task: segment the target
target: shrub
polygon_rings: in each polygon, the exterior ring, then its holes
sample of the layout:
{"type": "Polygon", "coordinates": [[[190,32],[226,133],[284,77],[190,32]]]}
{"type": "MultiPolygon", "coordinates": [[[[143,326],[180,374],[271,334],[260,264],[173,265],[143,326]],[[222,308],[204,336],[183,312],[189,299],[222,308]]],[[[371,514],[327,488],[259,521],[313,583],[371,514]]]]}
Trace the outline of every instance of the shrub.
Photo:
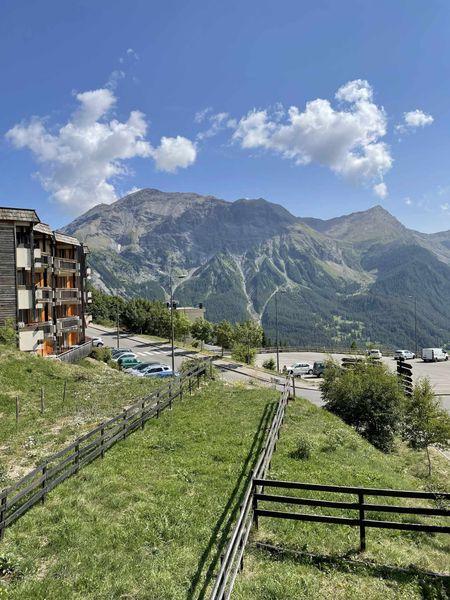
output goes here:
{"type": "Polygon", "coordinates": [[[97,347],[92,349],[90,356],[95,359],[99,361],[107,363],[112,362],[112,353],[110,348],[108,347],[97,347]]]}
{"type": "Polygon", "coordinates": [[[337,363],[328,362],[321,387],[322,395],[325,402],[325,408],[340,417],[344,422],[355,427],[356,431],[364,437],[378,449],[387,452],[392,450],[396,433],[400,428],[404,398],[395,373],[390,373],[384,365],[366,361],[362,361],[342,370],[337,363]]]}
{"type": "Polygon", "coordinates": [[[204,364],[204,360],[200,358],[192,358],[183,362],[180,369],[180,373],[183,375],[187,373],[192,370],[196,369],[204,364]]]}
{"type": "Polygon", "coordinates": [[[7,345],[5,346],[15,347],[17,342],[16,330],[13,319],[7,319],[4,324],[4,325],[0,327],[0,344],[7,345]]]}
{"type": "Polygon", "coordinates": [[[264,361],[262,367],[263,365],[263,368],[273,371],[275,370],[276,366],[276,364],[274,359],[273,357],[264,361]]]}
{"type": "Polygon", "coordinates": [[[310,440],[305,437],[301,437],[297,442],[296,449],[290,453],[291,458],[302,460],[306,460],[310,458],[312,449],[312,445],[310,440]]]}
{"type": "Polygon", "coordinates": [[[233,346],[232,353],[232,358],[239,361],[250,365],[254,363],[255,356],[257,351],[253,348],[241,343],[237,343],[233,346]]]}

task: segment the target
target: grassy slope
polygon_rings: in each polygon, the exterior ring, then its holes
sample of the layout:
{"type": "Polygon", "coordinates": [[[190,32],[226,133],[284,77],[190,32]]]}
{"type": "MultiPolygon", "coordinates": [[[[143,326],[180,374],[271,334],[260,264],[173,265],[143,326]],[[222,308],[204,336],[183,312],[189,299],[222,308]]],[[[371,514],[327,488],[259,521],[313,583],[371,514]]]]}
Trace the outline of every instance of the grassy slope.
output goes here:
{"type": "MultiPolygon", "coordinates": [[[[238,599],[263,599],[289,600],[294,598],[315,599],[375,599],[448,598],[444,595],[424,595],[418,580],[421,570],[433,570],[441,572],[448,570],[449,539],[443,535],[428,536],[421,533],[367,529],[367,550],[364,556],[358,556],[359,535],[357,529],[343,526],[265,519],[260,520],[260,528],[254,535],[253,541],[261,541],[291,550],[336,557],[334,568],[319,558],[317,564],[311,564],[306,557],[296,558],[289,553],[274,557],[252,545],[247,553],[246,566],[238,581],[234,597],[238,599]],[[417,577],[401,576],[396,572],[385,576],[380,565],[416,565],[417,577]],[[373,562],[379,566],[358,568],[349,565],[346,557],[373,562]]],[[[332,415],[318,409],[305,401],[297,401],[289,406],[288,414],[272,464],[271,478],[330,484],[355,485],[404,489],[418,489],[427,487],[425,457],[402,448],[390,455],[380,453],[332,415]],[[306,438],[311,448],[310,458],[301,460],[291,456],[301,438],[306,438]]],[[[435,456],[435,488],[442,489],[448,480],[448,463],[435,456]]],[[[275,494],[296,495],[290,490],[272,490],[275,494]]],[[[291,507],[296,512],[308,512],[308,507],[291,507]]],[[[340,514],[326,509],[315,509],[323,514],[340,514]]],[[[283,505],[273,505],[274,510],[283,510],[283,505]]],[[[337,499],[347,500],[353,497],[344,495],[337,499]]],[[[405,514],[405,521],[412,521],[411,516],[405,514]]],[[[306,497],[309,493],[304,491],[297,494],[306,497]]]]}
{"type": "Polygon", "coordinates": [[[117,413],[121,408],[149,392],[162,382],[146,378],[135,378],[110,368],[102,363],[86,360],[77,365],[66,364],[0,347],[0,488],[22,475],[49,453],[58,449],[102,420],[117,413]],[[19,396],[20,414],[18,428],[15,419],[15,396],[19,396]],[[40,387],[44,387],[44,415],[40,413],[40,387]],[[63,404],[63,381],[67,381],[66,400],[63,404]]]}
{"type": "Polygon", "coordinates": [[[171,600],[200,597],[209,566],[217,567],[217,546],[226,538],[228,518],[235,518],[240,496],[258,449],[262,430],[266,426],[278,395],[270,389],[250,389],[211,382],[156,420],[149,420],[144,431],[137,432],[111,449],[102,460],[98,460],[52,492],[43,506],[34,508],[6,532],[0,551],[20,575],[7,585],[9,599],[97,599],[126,598],[156,600],[171,600]]]}

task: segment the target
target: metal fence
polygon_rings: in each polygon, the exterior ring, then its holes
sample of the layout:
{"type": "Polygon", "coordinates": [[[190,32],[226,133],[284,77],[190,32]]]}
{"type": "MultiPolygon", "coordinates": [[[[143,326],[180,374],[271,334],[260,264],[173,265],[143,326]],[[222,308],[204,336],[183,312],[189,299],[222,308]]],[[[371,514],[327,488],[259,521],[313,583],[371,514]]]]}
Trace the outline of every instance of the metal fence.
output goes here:
{"type": "Polygon", "coordinates": [[[283,422],[290,392],[289,380],[287,378],[283,386],[283,390],[279,400],[277,409],[265,439],[264,445],[252,474],[252,478],[245,492],[238,519],[234,527],[222,559],[220,568],[210,598],[214,600],[221,600],[230,598],[236,577],[243,566],[243,555],[253,522],[253,493],[254,489],[253,478],[263,478],[270,467],[271,459],[277,443],[281,426],[283,422]]]}
{"type": "Polygon", "coordinates": [[[450,493],[437,493],[421,491],[401,490],[326,485],[285,481],[269,480],[262,478],[255,478],[253,482],[254,488],[254,521],[257,528],[259,517],[267,517],[312,522],[343,525],[358,527],[360,535],[360,551],[366,551],[366,528],[377,528],[434,533],[450,533],[450,526],[424,523],[399,521],[386,521],[381,519],[367,518],[367,513],[387,513],[397,515],[404,515],[436,517],[450,517],[450,510],[441,505],[450,499],[450,493]],[[309,498],[271,494],[261,492],[267,488],[314,491],[329,494],[336,494],[355,495],[357,500],[352,502],[319,498],[309,498]],[[276,510],[259,507],[261,502],[265,503],[334,509],[351,513],[356,510],[357,516],[335,516],[311,513],[300,513],[289,510],[276,510]],[[366,502],[367,497],[373,497],[419,499],[427,500],[435,503],[435,507],[425,506],[408,506],[366,502]]]}
{"type": "Polygon", "coordinates": [[[92,351],[92,340],[91,340],[81,345],[73,348],[69,350],[58,355],[57,358],[63,362],[72,363],[76,362],[80,360],[89,356],[92,351]]]}
{"type": "Polygon", "coordinates": [[[148,396],[141,399],[114,417],[102,423],[61,450],[48,457],[45,461],[14,484],[0,492],[0,539],[2,539],[5,529],[21,517],[26,511],[39,502],[43,503],[47,494],[59,484],[99,456],[103,457],[105,452],[113,445],[126,437],[138,428],[143,428],[146,421],[153,417],[157,418],[164,409],[172,407],[172,403],[177,399],[181,400],[186,392],[191,392],[195,385],[199,386],[201,376],[209,374],[212,364],[207,358],[202,365],[195,367],[182,377],[172,380],[148,396]]]}

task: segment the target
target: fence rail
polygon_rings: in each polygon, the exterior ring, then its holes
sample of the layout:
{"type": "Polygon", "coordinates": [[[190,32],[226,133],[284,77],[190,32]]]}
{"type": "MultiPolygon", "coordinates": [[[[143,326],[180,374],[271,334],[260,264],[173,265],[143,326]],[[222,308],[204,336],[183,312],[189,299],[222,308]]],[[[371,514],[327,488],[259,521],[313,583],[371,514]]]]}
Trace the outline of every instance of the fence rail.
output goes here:
{"type": "MultiPolygon", "coordinates": [[[[328,354],[342,354],[360,356],[365,356],[367,348],[362,348],[352,349],[347,346],[332,347],[326,346],[291,346],[281,347],[278,349],[280,353],[287,352],[314,352],[328,354]]],[[[261,354],[268,353],[276,353],[277,347],[262,347],[257,349],[257,353],[261,354]]],[[[383,356],[393,356],[394,352],[392,349],[381,346],[376,346],[382,352],[383,356]]]]}
{"type": "Polygon", "coordinates": [[[264,445],[252,473],[252,479],[246,489],[240,509],[240,513],[222,558],[221,565],[210,598],[214,600],[221,600],[230,598],[235,580],[243,565],[243,555],[253,522],[253,490],[253,478],[263,478],[269,469],[273,453],[276,447],[280,429],[283,422],[290,392],[289,380],[286,378],[274,417],[265,438],[264,445]]]}
{"type": "Polygon", "coordinates": [[[171,408],[174,401],[183,398],[183,394],[191,391],[195,385],[199,386],[200,377],[207,374],[213,364],[207,358],[203,364],[194,368],[182,377],[172,380],[151,394],[139,400],[112,418],[100,424],[61,450],[51,455],[42,463],[14,484],[0,492],[0,541],[3,537],[5,529],[18,519],[35,504],[45,501],[45,497],[51,490],[99,456],[103,457],[105,452],[118,441],[123,439],[138,428],[143,428],[146,421],[153,417],[157,418],[164,409],[171,408]]]}
{"type": "Polygon", "coordinates": [[[450,493],[438,493],[419,491],[370,488],[326,485],[285,481],[269,480],[262,478],[255,478],[253,482],[254,488],[254,521],[257,528],[259,517],[266,517],[313,522],[336,524],[358,527],[360,535],[360,551],[366,551],[366,528],[381,528],[395,530],[418,531],[432,533],[450,533],[450,526],[414,522],[392,521],[367,518],[366,513],[387,513],[401,515],[408,515],[434,517],[450,517],[450,510],[442,507],[433,508],[422,506],[406,506],[365,502],[367,497],[380,497],[418,499],[434,501],[438,500],[443,502],[450,500],[450,493]],[[318,491],[333,494],[343,494],[356,495],[357,501],[347,502],[314,498],[307,498],[264,493],[260,491],[267,488],[297,490],[318,491]],[[353,511],[357,511],[357,517],[335,516],[268,509],[260,507],[260,502],[265,503],[326,508],[353,511]]]}
{"type": "Polygon", "coordinates": [[[92,342],[91,340],[79,346],[71,349],[58,355],[57,358],[63,362],[72,363],[87,357],[92,351],[92,342]]]}

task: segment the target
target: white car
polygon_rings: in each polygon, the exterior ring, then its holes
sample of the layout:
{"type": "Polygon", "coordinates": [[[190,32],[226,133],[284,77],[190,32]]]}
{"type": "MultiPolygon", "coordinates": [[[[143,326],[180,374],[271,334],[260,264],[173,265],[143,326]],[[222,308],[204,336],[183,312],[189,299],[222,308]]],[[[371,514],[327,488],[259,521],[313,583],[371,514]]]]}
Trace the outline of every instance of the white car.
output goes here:
{"type": "Polygon", "coordinates": [[[136,354],[131,351],[127,351],[119,354],[113,355],[113,356],[112,360],[116,362],[120,359],[125,358],[132,358],[136,359],[138,358],[136,354]]]}
{"type": "Polygon", "coordinates": [[[102,347],[104,346],[104,342],[102,338],[101,337],[97,337],[92,339],[92,345],[95,347],[102,347]]]}
{"type": "Polygon", "coordinates": [[[396,350],[394,354],[394,359],[397,360],[410,360],[416,358],[416,356],[412,351],[406,350],[396,350]]]}
{"type": "Polygon", "coordinates": [[[309,363],[303,362],[293,363],[288,369],[288,373],[291,375],[298,376],[306,375],[307,374],[312,375],[313,373],[313,367],[314,366],[309,363]]]}
{"type": "Polygon", "coordinates": [[[368,358],[375,359],[380,359],[382,358],[382,354],[380,350],[378,349],[369,349],[371,350],[367,350],[367,354],[368,358]]]}

